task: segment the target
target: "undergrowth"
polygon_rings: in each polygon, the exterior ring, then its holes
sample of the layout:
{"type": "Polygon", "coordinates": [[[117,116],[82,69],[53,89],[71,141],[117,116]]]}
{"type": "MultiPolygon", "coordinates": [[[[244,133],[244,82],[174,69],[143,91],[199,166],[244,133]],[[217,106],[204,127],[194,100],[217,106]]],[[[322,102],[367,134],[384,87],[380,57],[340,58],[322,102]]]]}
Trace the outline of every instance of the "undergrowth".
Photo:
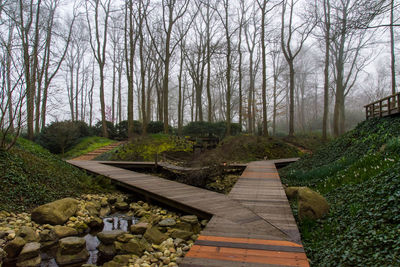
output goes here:
{"type": "Polygon", "coordinates": [[[107,191],[112,189],[108,178],[97,177],[93,178],[76,168],[65,162],[38,145],[25,139],[19,138],[17,144],[9,151],[0,151],[0,189],[2,193],[0,195],[0,210],[8,210],[17,211],[28,210],[34,207],[60,198],[77,196],[83,193],[107,191]]]}
{"type": "Polygon", "coordinates": [[[144,137],[139,137],[135,138],[132,142],[110,152],[104,154],[96,159],[107,160],[113,160],[136,161],[155,161],[156,157],[160,157],[164,154],[180,152],[185,153],[191,153],[193,150],[193,143],[185,139],[174,136],[162,134],[151,134],[144,137]]]}
{"type": "Polygon", "coordinates": [[[280,171],[283,182],[291,186],[308,186],[324,195],[330,204],[330,212],[325,218],[315,221],[306,220],[298,222],[306,252],[313,266],[400,266],[400,117],[369,120],[359,124],[357,128],[334,140],[310,156],[306,156],[302,159],[280,171]]]}

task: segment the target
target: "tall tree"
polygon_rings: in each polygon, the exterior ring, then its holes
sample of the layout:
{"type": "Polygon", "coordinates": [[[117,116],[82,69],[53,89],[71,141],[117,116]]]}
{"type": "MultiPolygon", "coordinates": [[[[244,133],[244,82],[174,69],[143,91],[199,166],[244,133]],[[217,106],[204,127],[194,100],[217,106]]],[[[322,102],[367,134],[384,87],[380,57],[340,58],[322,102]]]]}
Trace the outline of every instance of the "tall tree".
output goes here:
{"type": "Polygon", "coordinates": [[[134,60],[136,45],[137,37],[135,34],[135,23],[133,5],[133,0],[127,0],[125,7],[125,18],[124,29],[125,33],[124,40],[125,55],[126,73],[128,85],[128,102],[127,106],[128,124],[128,138],[132,141],[134,134],[133,115],[134,83],[134,60]]]}
{"type": "Polygon", "coordinates": [[[297,24],[296,24],[294,16],[295,5],[298,3],[298,0],[282,0],[281,27],[281,45],[282,51],[287,62],[289,67],[289,83],[290,81],[289,90],[289,136],[294,136],[294,101],[295,79],[295,75],[294,62],[303,47],[304,43],[307,39],[316,25],[314,21],[310,18],[310,20],[305,22],[301,21],[297,24]],[[296,41],[296,45],[294,47],[293,42],[296,41]]]}
{"type": "Polygon", "coordinates": [[[391,75],[392,85],[391,83],[392,94],[395,94],[396,92],[396,77],[395,58],[395,49],[394,30],[394,25],[393,27],[394,21],[394,0],[391,0],[390,7],[390,37],[391,57],[391,75]]]}
{"type": "Polygon", "coordinates": [[[91,48],[99,68],[100,82],[100,89],[99,87],[100,95],[101,114],[102,130],[102,134],[104,137],[108,137],[108,133],[107,129],[105,109],[105,93],[104,95],[105,78],[104,69],[106,61],[106,52],[108,32],[108,23],[110,15],[111,0],[93,0],[89,1],[85,1],[87,24],[88,22],[89,35],[89,39],[91,48]],[[92,9],[94,13],[94,22],[91,21],[89,14],[92,9]],[[100,24],[100,12],[103,16],[103,25],[100,24]],[[94,24],[94,30],[93,27],[93,22],[94,24]]]}
{"type": "Polygon", "coordinates": [[[168,133],[169,127],[169,82],[170,62],[173,54],[176,48],[180,41],[188,31],[190,27],[191,23],[194,19],[194,16],[187,25],[187,28],[184,35],[182,35],[176,40],[173,39],[173,32],[174,26],[178,20],[182,18],[188,9],[190,1],[188,0],[184,0],[180,1],[176,0],[162,0],[162,31],[164,42],[163,53],[161,53],[156,44],[154,36],[151,34],[150,25],[149,27],[150,22],[146,19],[147,30],[148,29],[154,45],[158,54],[162,60],[164,64],[164,70],[162,83],[163,103],[163,113],[164,129],[164,133],[168,133]]]}

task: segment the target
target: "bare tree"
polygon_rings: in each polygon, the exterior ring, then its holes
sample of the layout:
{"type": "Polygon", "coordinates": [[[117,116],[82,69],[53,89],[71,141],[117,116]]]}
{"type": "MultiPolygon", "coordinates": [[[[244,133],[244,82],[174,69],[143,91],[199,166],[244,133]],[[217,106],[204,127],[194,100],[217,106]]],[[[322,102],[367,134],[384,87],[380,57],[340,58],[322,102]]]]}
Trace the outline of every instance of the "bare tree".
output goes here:
{"type": "MultiPolygon", "coordinates": [[[[162,60],[164,64],[164,69],[162,86],[163,100],[163,110],[164,132],[168,134],[169,122],[169,113],[168,115],[169,107],[168,101],[169,93],[169,89],[168,85],[169,81],[170,63],[172,56],[183,35],[178,39],[173,41],[173,32],[174,26],[177,21],[182,18],[188,9],[190,1],[188,0],[179,1],[175,0],[162,0],[162,32],[164,41],[163,54],[158,48],[154,36],[151,32],[149,25],[150,22],[146,19],[146,25],[149,32],[157,53],[162,60]]],[[[187,25],[187,30],[186,28],[185,34],[187,33],[194,18],[194,16],[187,25]]]]}
{"type": "Polygon", "coordinates": [[[300,52],[305,42],[311,33],[316,24],[314,22],[311,17],[307,22],[307,20],[301,21],[297,24],[296,24],[294,16],[295,5],[300,1],[298,0],[283,0],[282,3],[281,26],[281,43],[282,51],[287,62],[289,67],[289,77],[290,81],[289,94],[289,136],[294,136],[294,99],[295,81],[295,77],[294,62],[297,56],[300,52]],[[296,41],[296,45],[292,46],[294,41],[296,41]]]}
{"type": "Polygon", "coordinates": [[[90,45],[95,59],[97,63],[99,68],[100,82],[100,89],[99,87],[100,95],[101,114],[102,128],[102,134],[104,137],[108,137],[108,133],[107,129],[105,109],[105,102],[104,89],[105,79],[104,70],[106,59],[106,51],[108,32],[108,23],[110,15],[110,11],[111,0],[92,0],[90,1],[85,1],[87,23],[88,23],[90,45]],[[94,13],[94,22],[89,18],[91,9],[94,13]],[[100,24],[100,13],[104,14],[103,15],[103,25],[100,24]]]}

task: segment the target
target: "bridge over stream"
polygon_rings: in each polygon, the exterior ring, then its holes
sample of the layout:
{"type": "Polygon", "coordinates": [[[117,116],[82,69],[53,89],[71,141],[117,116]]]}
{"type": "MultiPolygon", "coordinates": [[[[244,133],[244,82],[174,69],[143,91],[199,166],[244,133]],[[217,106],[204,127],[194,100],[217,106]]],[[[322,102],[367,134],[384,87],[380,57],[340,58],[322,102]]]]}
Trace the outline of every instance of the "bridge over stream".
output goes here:
{"type": "Polygon", "coordinates": [[[116,163],[84,160],[73,160],[67,161],[71,164],[92,173],[108,177],[115,183],[143,196],[148,199],[154,199],[187,213],[195,214],[202,218],[211,219],[185,257],[181,267],[219,266],[243,267],[274,266],[309,266],[308,261],[301,242],[299,232],[277,170],[277,165],[290,163],[297,159],[279,160],[261,161],[249,163],[229,194],[225,195],[154,176],[135,172],[122,168],[126,165],[134,166],[136,162],[120,162],[116,163]]]}

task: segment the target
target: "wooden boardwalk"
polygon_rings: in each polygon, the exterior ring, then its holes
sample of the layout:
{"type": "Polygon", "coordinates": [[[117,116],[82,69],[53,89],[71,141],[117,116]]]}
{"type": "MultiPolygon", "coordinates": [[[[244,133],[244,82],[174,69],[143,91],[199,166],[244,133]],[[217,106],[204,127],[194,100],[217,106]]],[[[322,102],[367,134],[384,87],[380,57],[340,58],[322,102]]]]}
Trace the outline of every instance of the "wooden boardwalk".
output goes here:
{"type": "Polygon", "coordinates": [[[378,117],[382,117],[400,114],[400,92],[398,93],[397,93],[379,100],[371,103],[365,106],[364,106],[366,113],[366,119],[378,117]]]}
{"type": "Polygon", "coordinates": [[[180,265],[184,267],[220,266],[309,266],[308,261],[302,246],[298,230],[280,180],[275,164],[286,164],[286,160],[251,162],[247,167],[229,194],[225,195],[153,176],[134,172],[95,161],[81,161],[71,160],[70,163],[89,172],[106,176],[118,184],[127,188],[148,198],[157,200],[186,212],[195,214],[203,218],[212,218],[201,233],[199,237],[180,265]]]}

